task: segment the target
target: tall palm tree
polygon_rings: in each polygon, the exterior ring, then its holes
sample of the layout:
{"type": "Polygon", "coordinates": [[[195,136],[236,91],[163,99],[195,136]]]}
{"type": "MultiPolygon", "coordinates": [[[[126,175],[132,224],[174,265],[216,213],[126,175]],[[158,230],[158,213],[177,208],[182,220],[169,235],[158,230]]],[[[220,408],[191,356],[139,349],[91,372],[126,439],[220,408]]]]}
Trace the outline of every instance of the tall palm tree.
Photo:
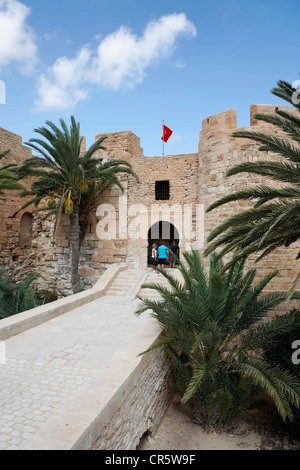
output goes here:
{"type": "MultiPolygon", "coordinates": [[[[244,200],[253,202],[253,207],[228,218],[211,232],[208,237],[209,244],[205,255],[211,254],[217,247],[222,247],[219,253],[220,258],[229,252],[234,251],[232,259],[227,265],[256,252],[258,261],[280,246],[288,246],[300,238],[300,115],[296,113],[278,109],[275,114],[256,114],[255,118],[260,121],[271,124],[279,129],[284,134],[282,138],[266,133],[251,131],[236,131],[232,135],[238,138],[247,138],[261,144],[258,150],[269,151],[281,158],[272,161],[264,160],[242,163],[232,168],[227,172],[227,176],[237,175],[244,172],[266,177],[275,182],[283,183],[280,187],[259,185],[232,193],[216,201],[208,208],[207,213],[215,208],[233,201],[244,200]]],[[[273,94],[280,97],[300,110],[300,104],[294,103],[295,88],[286,82],[278,80],[277,87],[272,90],[273,94]]]]}
{"type": "Polygon", "coordinates": [[[56,214],[55,228],[62,212],[70,216],[71,278],[73,293],[80,291],[81,287],[79,272],[80,238],[80,209],[83,203],[83,197],[93,187],[101,183],[106,186],[112,182],[122,187],[117,178],[117,174],[126,172],[132,174],[131,166],[128,162],[121,160],[114,160],[114,179],[107,170],[107,165],[102,163],[102,159],[95,156],[95,152],[104,148],[102,144],[106,137],[102,135],[85,153],[81,152],[82,137],[80,135],[80,126],[72,115],[70,130],[64,120],[60,119],[61,129],[50,121],[46,121],[46,126],[34,130],[43,138],[33,138],[26,144],[40,154],[26,160],[18,170],[19,178],[26,178],[30,177],[34,179],[31,190],[22,192],[22,196],[33,196],[19,211],[34,203],[37,211],[46,211],[46,217],[56,214]],[[49,205],[40,209],[39,204],[46,199],[49,205]]]}
{"type": "MultiPolygon", "coordinates": [[[[0,168],[0,194],[3,195],[5,190],[20,190],[25,189],[23,185],[21,185],[18,181],[18,176],[16,173],[16,165],[12,163],[8,163],[0,168]]],[[[9,150],[0,153],[0,161],[11,151],[9,150]]]]}
{"type": "Polygon", "coordinates": [[[244,260],[239,261],[222,274],[223,263],[214,253],[211,257],[209,273],[205,270],[198,251],[183,254],[184,261],[178,261],[183,281],[179,281],[165,271],[160,272],[168,281],[168,288],[156,283],[146,284],[142,287],[153,289],[160,293],[162,300],[143,299],[136,312],[137,316],[148,310],[159,323],[163,331],[161,339],[144,353],[159,347],[165,347],[175,365],[177,390],[185,403],[191,403],[195,422],[207,425],[216,423],[223,424],[230,421],[246,408],[258,388],[266,392],[274,401],[283,419],[292,418],[292,405],[300,406],[300,381],[286,371],[266,362],[261,353],[272,341],[274,337],[278,338],[300,325],[300,315],[298,310],[279,317],[267,319],[268,312],[286,299],[286,292],[262,294],[263,290],[277,273],[276,271],[266,276],[256,284],[252,284],[257,271],[251,270],[244,274],[244,260]]]}

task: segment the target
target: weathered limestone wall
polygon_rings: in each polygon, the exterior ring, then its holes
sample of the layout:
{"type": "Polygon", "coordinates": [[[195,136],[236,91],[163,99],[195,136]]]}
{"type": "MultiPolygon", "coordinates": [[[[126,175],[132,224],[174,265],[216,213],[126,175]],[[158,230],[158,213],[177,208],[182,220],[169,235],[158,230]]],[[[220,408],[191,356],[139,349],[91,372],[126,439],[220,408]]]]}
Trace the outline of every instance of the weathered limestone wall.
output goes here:
{"type": "MultiPolygon", "coordinates": [[[[119,208],[119,199],[122,193],[120,189],[116,186],[112,186],[102,194],[98,204],[96,204],[90,215],[88,228],[84,242],[81,251],[79,271],[84,281],[84,287],[91,287],[99,278],[108,267],[118,264],[127,262],[127,247],[128,243],[127,238],[121,238],[116,235],[112,240],[109,233],[97,233],[97,226],[102,219],[108,217],[116,226],[116,230],[118,233],[119,208]],[[97,209],[100,214],[97,216],[97,209]],[[104,210],[108,207],[109,211],[104,210]],[[97,206],[101,206],[99,210],[97,206]]],[[[57,288],[67,294],[71,292],[70,263],[70,246],[69,241],[70,225],[68,216],[62,215],[54,237],[55,243],[54,251],[57,259],[57,288]]],[[[140,139],[131,132],[124,131],[119,133],[109,134],[107,139],[102,143],[108,150],[98,152],[97,156],[106,159],[120,158],[128,160],[143,150],[139,146],[140,139]]],[[[125,190],[125,194],[127,194],[128,181],[128,176],[119,175],[125,190]]],[[[86,147],[86,142],[84,137],[82,148],[83,152],[86,147]]],[[[98,135],[95,138],[96,140],[102,136],[98,135]]]]}
{"type": "MultiPolygon", "coordinates": [[[[84,243],[81,249],[79,267],[79,272],[84,280],[84,287],[91,287],[99,278],[108,267],[121,263],[126,263],[127,251],[127,240],[110,240],[109,237],[100,239],[97,234],[97,226],[99,219],[96,215],[97,205],[90,215],[89,224],[84,243]]],[[[58,262],[57,270],[58,276],[58,281],[57,288],[67,294],[71,291],[71,276],[70,271],[71,255],[69,238],[70,230],[70,224],[68,216],[62,215],[54,237],[55,243],[55,252],[58,262]]],[[[98,204],[105,208],[108,203],[113,211],[118,210],[118,205],[120,190],[116,187],[112,187],[104,192],[98,204]]],[[[102,214],[106,217],[106,211],[102,214]]]]}
{"type": "MultiPolygon", "coordinates": [[[[188,249],[191,242],[195,242],[196,234],[192,234],[191,240],[184,238],[184,228],[183,211],[184,205],[191,208],[191,226],[194,233],[196,229],[196,206],[198,195],[198,154],[157,157],[144,157],[139,138],[129,131],[108,134],[103,143],[106,149],[98,152],[98,156],[108,160],[115,159],[122,159],[131,163],[133,171],[138,175],[139,180],[130,175],[125,174],[119,175],[124,189],[123,194],[117,186],[113,186],[104,192],[90,215],[89,226],[81,252],[80,265],[80,273],[85,280],[87,286],[91,286],[107,268],[115,264],[124,263],[140,268],[146,268],[147,264],[148,238],[148,232],[154,222],[158,220],[168,220],[175,225],[182,234],[180,244],[183,249],[188,249]],[[170,201],[155,201],[155,181],[170,180],[170,201]],[[181,221],[181,231],[177,221],[181,221]]],[[[63,216],[55,235],[55,252],[58,262],[58,289],[70,292],[70,276],[68,268],[70,260],[69,233],[69,219],[63,216]]],[[[101,138],[101,133],[96,138],[101,138]]]]}
{"type": "Polygon", "coordinates": [[[186,251],[190,249],[190,244],[196,242],[196,217],[197,193],[198,183],[197,178],[198,158],[197,154],[183,155],[157,157],[146,157],[134,162],[134,168],[136,172],[140,177],[140,182],[131,189],[129,194],[128,201],[129,206],[137,206],[142,203],[145,208],[144,228],[141,239],[135,239],[136,232],[134,216],[129,222],[129,236],[131,240],[128,252],[128,257],[133,263],[140,264],[141,267],[146,267],[145,255],[148,244],[148,233],[152,226],[159,221],[171,222],[175,226],[179,233],[180,240],[179,245],[182,250],[186,251]],[[161,200],[155,201],[155,183],[158,181],[170,181],[170,199],[165,201],[161,200]],[[190,209],[190,220],[185,220],[184,216],[190,209]],[[190,234],[188,228],[190,228],[190,234]]]}
{"type": "Polygon", "coordinates": [[[144,356],[137,370],[135,370],[133,375],[129,377],[118,392],[117,399],[113,399],[105,411],[106,416],[98,424],[99,434],[94,430],[95,439],[91,444],[90,450],[135,450],[144,434],[147,433],[156,433],[162,418],[169,406],[174,392],[172,385],[172,377],[174,372],[172,364],[164,350],[160,348],[149,353],[144,356]]]}
{"type": "MultiPolygon", "coordinates": [[[[258,150],[259,145],[248,139],[234,138],[230,135],[237,130],[237,116],[236,109],[232,109],[210,117],[203,121],[199,144],[199,203],[205,204],[205,209],[216,200],[233,192],[261,184],[275,186],[276,184],[269,179],[245,173],[230,177],[226,177],[226,172],[234,166],[243,162],[271,159],[275,157],[268,152],[262,152],[258,150]]],[[[296,257],[300,247],[300,243],[295,243],[291,247],[278,249],[258,263],[253,262],[256,257],[250,256],[246,266],[257,268],[257,276],[263,276],[274,270],[279,269],[279,273],[267,288],[273,290],[285,290],[290,288],[292,280],[300,268],[300,264],[296,257]]],[[[253,205],[242,201],[238,201],[217,208],[205,215],[205,240],[213,229],[230,216],[238,213],[253,205]]],[[[278,129],[265,123],[260,122],[254,119],[254,113],[274,113],[276,107],[271,105],[252,105],[250,111],[250,127],[241,129],[268,133],[272,130],[273,135],[281,136],[278,129]]],[[[291,112],[292,108],[281,106],[277,108],[291,112]]],[[[275,156],[277,161],[279,157],[275,156]]]]}
{"type": "Polygon", "coordinates": [[[134,267],[146,268],[147,262],[148,232],[154,223],[164,220],[173,224],[179,232],[181,250],[190,249],[190,244],[196,242],[196,206],[198,198],[198,154],[155,157],[144,157],[140,144],[140,139],[130,132],[107,134],[107,138],[103,143],[107,150],[98,153],[108,159],[123,159],[129,162],[139,179],[137,180],[132,176],[125,175],[123,179],[125,191],[122,195],[119,190],[114,190],[100,202],[114,205],[116,209],[117,225],[117,238],[112,241],[101,240],[101,245],[98,249],[99,260],[108,253],[108,260],[116,259],[116,251],[119,255],[120,261],[125,261],[134,267]],[[155,181],[170,181],[170,199],[165,201],[155,201],[155,181]],[[184,207],[191,209],[191,236],[185,228],[184,207]]]}
{"type": "MultiPolygon", "coordinates": [[[[109,133],[103,143],[105,150],[99,151],[99,155],[105,159],[122,159],[129,162],[139,179],[123,173],[121,180],[125,190],[123,194],[116,185],[105,191],[91,213],[88,231],[81,251],[80,272],[88,287],[94,284],[107,267],[122,263],[144,269],[147,265],[148,232],[155,222],[165,220],[171,222],[179,232],[181,250],[188,250],[191,245],[201,247],[200,234],[197,225],[196,206],[203,204],[205,210],[214,201],[232,192],[259,184],[271,184],[270,180],[253,175],[243,174],[227,179],[226,172],[233,166],[244,161],[254,161],[258,159],[274,158],[274,156],[258,150],[259,146],[248,139],[238,139],[230,136],[237,128],[237,113],[235,108],[207,118],[202,122],[198,152],[194,154],[156,157],[144,157],[139,138],[130,131],[109,133]],[[170,199],[166,201],[155,201],[155,181],[170,181],[170,199]],[[184,218],[186,208],[188,215],[184,218]]],[[[56,233],[53,238],[53,221],[42,222],[41,216],[33,215],[31,239],[25,243],[20,243],[22,212],[13,220],[10,216],[26,201],[13,192],[9,192],[0,201],[3,223],[0,235],[0,266],[7,276],[23,279],[29,272],[40,272],[42,276],[37,282],[44,289],[54,288],[70,293],[70,266],[69,221],[68,216],[62,216],[56,233]]],[[[298,242],[287,248],[278,249],[258,264],[254,263],[254,256],[248,260],[248,266],[258,268],[258,275],[262,276],[275,269],[279,269],[280,273],[269,286],[271,290],[288,289],[300,266],[296,258],[300,246],[298,242]]],[[[20,163],[31,156],[31,150],[23,145],[21,137],[0,128],[0,150],[12,149],[6,160],[20,163]]],[[[229,216],[246,208],[247,204],[242,201],[225,205],[204,216],[204,240],[213,229],[229,216]]],[[[280,135],[278,129],[254,119],[254,114],[275,112],[276,105],[252,105],[250,111],[250,125],[247,129],[270,132],[280,135]]],[[[32,215],[33,207],[25,210],[32,215]]],[[[278,107],[290,111],[289,107],[278,107]]],[[[83,149],[87,146],[84,138],[83,149]]]]}
{"type": "MultiPolygon", "coordinates": [[[[33,215],[33,207],[29,206],[14,218],[11,216],[30,199],[20,197],[18,191],[6,191],[4,195],[0,197],[1,225],[0,236],[0,270],[6,278],[11,278],[17,281],[21,281],[31,273],[33,272],[42,274],[33,284],[40,290],[49,291],[56,289],[57,276],[56,271],[57,260],[55,255],[54,242],[52,235],[52,221],[42,221],[42,216],[37,215],[33,215]]],[[[4,129],[0,128],[0,151],[4,151],[10,149],[10,153],[0,162],[1,166],[10,163],[22,164],[24,160],[30,158],[32,154],[30,149],[22,144],[22,138],[4,129]]],[[[29,181],[26,186],[29,187],[30,183],[29,181]]]]}

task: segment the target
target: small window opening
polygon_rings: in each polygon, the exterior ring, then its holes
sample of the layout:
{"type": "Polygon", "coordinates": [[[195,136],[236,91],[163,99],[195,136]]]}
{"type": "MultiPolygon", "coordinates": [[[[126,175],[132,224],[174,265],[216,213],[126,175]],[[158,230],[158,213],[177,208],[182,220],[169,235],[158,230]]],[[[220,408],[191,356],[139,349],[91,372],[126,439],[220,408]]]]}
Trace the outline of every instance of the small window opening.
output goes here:
{"type": "Polygon", "coordinates": [[[170,198],[170,185],[169,181],[157,181],[155,184],[155,199],[158,200],[169,200],[170,198]]]}

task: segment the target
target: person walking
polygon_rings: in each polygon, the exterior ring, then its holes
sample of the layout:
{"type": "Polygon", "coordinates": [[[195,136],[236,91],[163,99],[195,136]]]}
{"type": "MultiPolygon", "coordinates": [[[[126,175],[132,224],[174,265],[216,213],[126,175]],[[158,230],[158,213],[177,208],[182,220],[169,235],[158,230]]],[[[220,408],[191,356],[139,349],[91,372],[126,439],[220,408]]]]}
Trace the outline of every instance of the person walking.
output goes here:
{"type": "Polygon", "coordinates": [[[151,257],[153,268],[152,272],[158,272],[156,271],[157,261],[158,252],[157,249],[157,245],[155,242],[152,246],[152,252],[151,257]]]}
{"type": "Polygon", "coordinates": [[[158,249],[158,266],[159,270],[160,268],[164,269],[166,262],[167,258],[168,260],[169,254],[168,249],[164,242],[162,242],[158,249]]]}
{"type": "Polygon", "coordinates": [[[175,269],[176,261],[173,255],[175,254],[178,258],[179,256],[179,249],[178,245],[174,239],[170,248],[170,252],[171,250],[170,257],[170,267],[175,269]]]}

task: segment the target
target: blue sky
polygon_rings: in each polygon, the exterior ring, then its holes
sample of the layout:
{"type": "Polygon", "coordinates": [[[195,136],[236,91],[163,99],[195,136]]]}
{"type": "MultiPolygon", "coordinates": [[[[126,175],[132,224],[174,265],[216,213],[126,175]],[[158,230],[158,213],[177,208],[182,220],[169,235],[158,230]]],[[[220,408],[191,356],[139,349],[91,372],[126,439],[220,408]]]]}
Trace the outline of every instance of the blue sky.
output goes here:
{"type": "Polygon", "coordinates": [[[6,84],[6,104],[0,104],[0,126],[21,135],[24,142],[34,136],[34,128],[41,127],[48,119],[58,124],[61,117],[68,122],[71,114],[80,122],[82,135],[87,135],[87,145],[94,143],[94,134],[130,130],[140,137],[145,156],[162,155],[162,120],[174,131],[165,148],[165,154],[196,153],[202,120],[211,115],[232,108],[238,108],[238,126],[249,125],[249,106],[254,103],[284,104],[269,92],[279,78],[291,82],[299,79],[300,65],[297,60],[299,48],[298,0],[217,0],[213,2],[198,0],[151,0],[19,0],[0,0],[0,79],[6,84]]]}

